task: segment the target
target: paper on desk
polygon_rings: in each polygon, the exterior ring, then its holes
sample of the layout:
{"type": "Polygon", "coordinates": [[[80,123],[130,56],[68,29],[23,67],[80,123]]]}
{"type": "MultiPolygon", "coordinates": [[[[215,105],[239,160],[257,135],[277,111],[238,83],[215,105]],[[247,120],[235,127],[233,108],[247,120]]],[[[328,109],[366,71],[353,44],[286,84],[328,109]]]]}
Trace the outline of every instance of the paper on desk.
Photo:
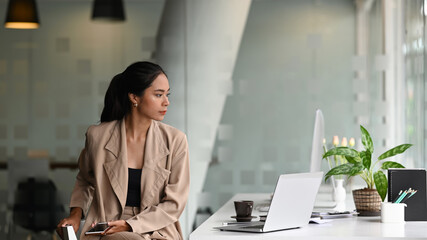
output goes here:
{"type": "Polygon", "coordinates": [[[309,224],[310,223],[317,224],[321,224],[330,222],[333,220],[321,219],[320,217],[316,217],[314,218],[310,218],[309,224]]]}
{"type": "Polygon", "coordinates": [[[323,219],[327,219],[342,218],[346,218],[350,217],[357,216],[358,213],[355,211],[347,211],[343,212],[312,212],[311,218],[319,217],[323,219]]]}

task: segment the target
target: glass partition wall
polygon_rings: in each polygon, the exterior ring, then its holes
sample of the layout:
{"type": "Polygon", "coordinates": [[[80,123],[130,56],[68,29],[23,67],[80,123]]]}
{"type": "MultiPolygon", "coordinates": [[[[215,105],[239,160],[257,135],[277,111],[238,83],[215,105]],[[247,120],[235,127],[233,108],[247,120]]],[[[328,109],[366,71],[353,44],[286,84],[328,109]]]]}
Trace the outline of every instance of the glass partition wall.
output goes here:
{"type": "Polygon", "coordinates": [[[417,0],[419,1],[404,1],[403,10],[404,27],[405,33],[402,37],[403,41],[402,48],[405,69],[403,82],[405,91],[405,113],[406,121],[405,125],[406,141],[415,144],[414,151],[409,152],[407,156],[414,160],[414,166],[425,168],[427,164],[425,156],[425,139],[426,135],[425,110],[426,105],[425,102],[426,93],[425,84],[425,33],[426,26],[425,21],[427,13],[425,6],[426,1],[417,0]]]}
{"type": "MultiPolygon", "coordinates": [[[[164,121],[187,133],[190,147],[191,187],[188,204],[181,218],[185,236],[234,194],[240,192],[272,192],[278,176],[284,173],[305,172],[309,170],[312,137],[316,109],[322,109],[325,121],[326,146],[331,148],[333,136],[356,138],[356,147],[361,148],[359,125],[366,127],[373,137],[376,155],[402,142],[413,143],[414,147],[402,158],[396,159],[409,167],[425,167],[424,71],[425,11],[421,0],[394,1],[382,0],[161,0],[125,1],[126,23],[98,23],[90,21],[91,1],[59,1],[39,0],[40,29],[34,30],[13,30],[0,28],[0,165],[0,190],[8,190],[7,161],[23,159],[44,158],[58,168],[50,170],[49,175],[68,200],[74,181],[78,155],[84,143],[84,133],[89,125],[98,123],[105,91],[111,78],[134,61],[147,60],[158,62],[167,72],[171,87],[171,106],[164,121]]],[[[362,184],[355,179],[347,183],[347,191],[362,184]]],[[[0,0],[0,9],[6,9],[7,0],[0,0]]],[[[322,170],[328,171],[327,163],[323,161],[322,170]]],[[[0,19],[4,19],[5,12],[0,12],[0,19]]]]}
{"type": "Polygon", "coordinates": [[[354,111],[355,100],[353,87],[354,75],[353,65],[356,41],[356,14],[354,1],[252,1],[233,74],[233,93],[227,97],[218,131],[213,157],[208,172],[204,188],[215,209],[220,206],[236,192],[272,192],[279,174],[309,171],[311,145],[316,109],[322,109],[325,120],[326,138],[330,144],[333,135],[344,137],[357,137],[357,126],[354,111]]]}

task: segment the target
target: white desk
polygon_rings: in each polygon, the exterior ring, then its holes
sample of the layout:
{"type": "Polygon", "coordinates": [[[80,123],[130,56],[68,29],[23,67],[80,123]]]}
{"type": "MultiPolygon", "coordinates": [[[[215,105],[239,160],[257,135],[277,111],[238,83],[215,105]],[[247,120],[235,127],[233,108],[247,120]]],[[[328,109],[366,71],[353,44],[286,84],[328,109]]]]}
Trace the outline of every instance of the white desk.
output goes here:
{"type": "MultiPolygon", "coordinates": [[[[212,228],[217,226],[221,226],[223,222],[234,221],[229,217],[235,215],[233,200],[253,200],[255,205],[260,202],[264,202],[269,198],[269,194],[237,194],[231,199],[214,214],[190,234],[190,240],[245,239],[310,239],[361,239],[365,240],[382,239],[394,239],[398,238],[413,239],[427,239],[427,222],[407,222],[402,224],[390,223],[380,223],[380,217],[357,217],[334,219],[331,222],[322,224],[309,224],[301,228],[289,230],[267,233],[245,233],[220,231],[212,228]]],[[[254,210],[253,215],[256,216],[264,214],[254,210]]]]}

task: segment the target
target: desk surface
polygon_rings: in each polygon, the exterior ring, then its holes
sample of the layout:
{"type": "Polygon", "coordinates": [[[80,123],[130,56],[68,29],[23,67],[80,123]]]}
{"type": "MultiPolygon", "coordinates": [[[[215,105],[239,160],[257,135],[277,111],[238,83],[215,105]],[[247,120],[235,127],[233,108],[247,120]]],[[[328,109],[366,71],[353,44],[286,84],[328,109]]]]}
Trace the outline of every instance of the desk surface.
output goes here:
{"type": "MultiPolygon", "coordinates": [[[[268,233],[245,233],[220,231],[212,228],[217,226],[221,226],[223,222],[230,222],[234,220],[230,216],[235,215],[233,201],[236,200],[253,200],[255,206],[262,202],[266,202],[269,198],[269,194],[237,194],[232,198],[213,215],[190,234],[190,240],[237,239],[311,239],[314,237],[317,239],[362,239],[366,240],[375,239],[394,239],[398,238],[413,239],[427,239],[427,222],[386,223],[380,223],[380,217],[357,217],[334,219],[330,222],[321,224],[309,224],[301,228],[268,233]]],[[[253,215],[257,216],[265,214],[254,210],[253,215]]]]}

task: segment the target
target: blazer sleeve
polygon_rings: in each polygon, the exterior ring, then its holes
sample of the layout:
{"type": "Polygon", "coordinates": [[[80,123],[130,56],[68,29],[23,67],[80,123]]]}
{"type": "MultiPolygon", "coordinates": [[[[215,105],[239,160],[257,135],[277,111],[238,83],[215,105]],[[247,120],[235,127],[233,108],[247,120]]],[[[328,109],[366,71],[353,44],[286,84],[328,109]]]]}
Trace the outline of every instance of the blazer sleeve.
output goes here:
{"type": "Polygon", "coordinates": [[[158,205],[149,206],[140,213],[126,221],[131,227],[133,232],[144,233],[152,232],[163,228],[178,221],[179,218],[185,207],[187,201],[189,190],[190,181],[188,145],[185,134],[179,146],[176,156],[171,159],[172,163],[169,181],[164,190],[164,196],[158,205]]]}
{"type": "Polygon", "coordinates": [[[77,175],[75,185],[71,195],[70,208],[76,207],[80,207],[83,211],[82,219],[86,215],[91,203],[93,197],[94,189],[94,175],[91,166],[88,151],[88,140],[86,136],[85,148],[81,152],[78,162],[79,171],[77,175]]]}

